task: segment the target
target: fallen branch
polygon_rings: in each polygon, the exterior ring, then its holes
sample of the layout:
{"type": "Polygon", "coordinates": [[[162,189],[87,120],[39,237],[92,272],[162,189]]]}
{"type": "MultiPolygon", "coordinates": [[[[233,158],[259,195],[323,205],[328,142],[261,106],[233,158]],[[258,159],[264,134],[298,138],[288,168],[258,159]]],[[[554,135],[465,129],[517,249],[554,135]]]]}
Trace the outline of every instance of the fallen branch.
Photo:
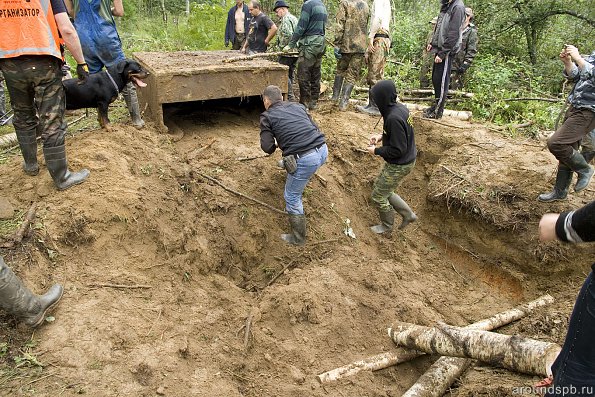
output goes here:
{"type": "MultiPolygon", "coordinates": [[[[191,152],[187,155],[186,156],[187,160],[195,159],[197,156],[205,150],[211,147],[218,140],[214,137],[211,141],[204,146],[197,149],[191,152]]],[[[176,128],[172,128],[172,130],[174,129],[176,128]]]]}
{"type": "Polygon", "coordinates": [[[288,262],[282,269],[281,271],[280,271],[268,281],[265,287],[268,287],[274,283],[281,275],[285,273],[285,271],[289,269],[295,262],[293,259],[292,261],[288,262]]]}
{"type": "Polygon", "coordinates": [[[563,97],[559,99],[551,98],[544,98],[540,97],[530,98],[522,97],[520,98],[508,98],[504,99],[505,102],[514,101],[536,101],[553,102],[555,103],[564,101],[563,97]]]}
{"type": "Polygon", "coordinates": [[[551,366],[561,350],[560,346],[554,343],[544,342],[515,335],[504,335],[487,331],[443,325],[436,327],[428,327],[406,323],[398,322],[388,330],[390,338],[399,346],[405,347],[443,356],[473,358],[489,364],[528,374],[546,376],[551,375],[551,366]]]}
{"type": "Polygon", "coordinates": [[[106,288],[127,289],[148,289],[152,288],[152,286],[146,285],[125,285],[121,284],[99,283],[90,283],[92,284],[87,284],[87,287],[94,288],[106,288]]]}
{"type": "Polygon", "coordinates": [[[326,187],[327,185],[327,180],[323,177],[321,176],[317,173],[315,173],[314,176],[318,178],[323,186],[326,187]]]}
{"type": "Polygon", "coordinates": [[[227,63],[250,60],[258,58],[263,58],[277,56],[297,56],[299,52],[287,52],[279,51],[277,52],[270,52],[260,53],[249,55],[235,57],[224,59],[222,62],[227,63]]]}
{"type": "MultiPolygon", "coordinates": [[[[399,101],[405,101],[424,102],[434,102],[436,98],[430,97],[399,97],[399,101]]],[[[465,100],[464,98],[456,98],[454,99],[448,99],[448,103],[457,103],[461,102],[465,100]]]]}
{"type": "MultiPolygon", "coordinates": [[[[399,92],[402,94],[406,94],[427,95],[434,95],[435,93],[433,89],[405,89],[399,92]]],[[[467,92],[455,90],[449,90],[448,95],[464,97],[465,98],[474,98],[474,93],[467,92]]],[[[363,87],[357,86],[353,88],[357,92],[369,92],[369,87],[363,87]]]]}
{"type": "Polygon", "coordinates": [[[27,231],[34,220],[36,215],[36,203],[34,202],[29,209],[24,219],[19,228],[9,240],[1,245],[2,248],[11,248],[20,243],[23,239],[27,231]]]}
{"type": "MultiPolygon", "coordinates": [[[[383,353],[358,361],[349,364],[318,375],[317,378],[320,383],[324,383],[344,378],[358,373],[364,370],[374,371],[384,369],[402,363],[409,361],[425,353],[398,347],[395,351],[383,353]]],[[[536,309],[543,306],[553,303],[554,299],[549,295],[545,295],[537,299],[528,303],[506,311],[497,314],[487,319],[479,321],[468,326],[471,329],[490,330],[498,328],[522,318],[536,309]]]]}
{"type": "Polygon", "coordinates": [[[251,330],[253,318],[253,314],[251,313],[246,319],[244,331],[244,350],[248,352],[249,345],[249,341],[251,333],[251,330]]]}
{"type": "Polygon", "coordinates": [[[278,209],[257,199],[234,190],[226,186],[216,179],[204,174],[200,172],[196,172],[201,176],[206,179],[218,185],[227,191],[249,200],[254,202],[269,209],[273,211],[281,214],[286,215],[286,212],[278,209]]]}
{"type": "MultiPolygon", "coordinates": [[[[471,120],[472,116],[472,112],[468,111],[457,111],[448,109],[444,109],[443,114],[445,116],[456,118],[465,121],[471,120]]],[[[428,108],[426,107],[428,106],[420,105],[421,104],[402,103],[410,110],[415,110],[422,111],[428,108]]],[[[432,120],[431,118],[427,120],[432,120]]]]}
{"type": "Polygon", "coordinates": [[[444,122],[434,119],[430,119],[418,116],[413,116],[419,118],[425,121],[429,121],[434,123],[453,128],[462,129],[467,129],[470,127],[466,126],[459,126],[452,124],[444,122]]]}
{"type": "Polygon", "coordinates": [[[261,158],[269,157],[271,155],[267,154],[263,154],[265,155],[260,155],[248,157],[241,157],[235,159],[238,161],[248,161],[261,158]]]}
{"type": "Polygon", "coordinates": [[[332,154],[344,163],[350,166],[350,167],[354,167],[353,163],[352,163],[348,160],[344,158],[340,152],[336,151],[332,154]]]}

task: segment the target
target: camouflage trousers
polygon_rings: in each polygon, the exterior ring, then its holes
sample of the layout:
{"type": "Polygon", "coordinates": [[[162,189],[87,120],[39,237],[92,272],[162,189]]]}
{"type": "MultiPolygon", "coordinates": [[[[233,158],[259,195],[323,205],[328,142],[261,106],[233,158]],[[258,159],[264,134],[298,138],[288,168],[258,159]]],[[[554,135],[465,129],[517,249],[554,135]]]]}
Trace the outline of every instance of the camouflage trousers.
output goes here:
{"type": "Polygon", "coordinates": [[[425,52],[420,67],[420,88],[432,88],[431,74],[432,72],[435,57],[433,53],[429,52],[425,52]]]}
{"type": "Polygon", "coordinates": [[[65,95],[62,81],[61,60],[50,56],[22,56],[17,58],[0,59],[0,69],[4,75],[9,93],[14,116],[13,123],[17,136],[35,136],[39,124],[44,147],[53,147],[63,145],[66,126],[64,119],[65,103],[65,95]]]}
{"type": "Polygon", "coordinates": [[[362,69],[364,64],[364,53],[342,53],[340,58],[337,62],[336,75],[344,77],[346,82],[352,84],[356,84],[360,78],[362,69]]]}
{"type": "Polygon", "coordinates": [[[246,34],[244,33],[236,33],[236,35],[232,44],[232,50],[240,50],[242,47],[246,39],[246,34]]]}
{"type": "Polygon", "coordinates": [[[392,208],[388,200],[389,196],[394,192],[401,182],[413,169],[415,165],[415,160],[412,163],[404,165],[386,163],[376,180],[375,180],[371,197],[373,203],[380,211],[385,212],[390,211],[392,208]]]}
{"type": "Polygon", "coordinates": [[[313,100],[314,101],[318,100],[320,94],[321,68],[323,53],[316,57],[305,57],[303,51],[301,51],[298,58],[297,76],[299,84],[300,98],[300,103],[307,105],[309,101],[313,100]]]}
{"type": "Polygon", "coordinates": [[[367,65],[368,71],[367,78],[367,82],[370,87],[374,85],[379,81],[383,79],[384,69],[390,48],[390,38],[378,37],[373,39],[373,45],[376,51],[367,53],[367,65]]]}

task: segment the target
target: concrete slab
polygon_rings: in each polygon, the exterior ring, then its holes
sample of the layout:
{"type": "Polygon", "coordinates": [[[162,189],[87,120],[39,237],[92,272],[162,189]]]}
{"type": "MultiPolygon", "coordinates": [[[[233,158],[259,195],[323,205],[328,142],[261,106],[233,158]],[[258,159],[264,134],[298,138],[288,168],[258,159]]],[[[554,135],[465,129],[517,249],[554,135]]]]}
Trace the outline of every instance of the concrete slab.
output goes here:
{"type": "Polygon", "coordinates": [[[283,93],[287,92],[288,67],[272,60],[258,59],[228,63],[222,61],[240,55],[237,51],[182,51],[169,53],[159,52],[139,52],[133,54],[136,60],[140,62],[151,74],[145,81],[149,86],[137,89],[141,108],[144,112],[144,116],[152,119],[160,130],[166,132],[167,128],[163,121],[163,104],[260,95],[267,85],[276,85],[280,87],[283,93]]]}

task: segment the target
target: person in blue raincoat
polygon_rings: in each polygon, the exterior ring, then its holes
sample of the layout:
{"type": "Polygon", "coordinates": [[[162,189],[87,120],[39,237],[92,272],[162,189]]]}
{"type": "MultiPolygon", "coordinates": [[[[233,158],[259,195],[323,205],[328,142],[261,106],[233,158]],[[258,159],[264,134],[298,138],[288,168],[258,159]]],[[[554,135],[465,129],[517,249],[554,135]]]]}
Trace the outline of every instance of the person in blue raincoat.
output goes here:
{"type": "MultiPolygon", "coordinates": [[[[120,38],[117,31],[114,16],[124,16],[124,10],[122,0],[113,0],[64,0],[70,15],[74,20],[74,25],[77,31],[83,49],[83,53],[91,74],[101,71],[103,67],[110,67],[125,59],[120,38]]],[[[129,82],[122,92],[135,127],[141,128],[145,125],[141,117],[137,94],[133,83],[129,82]]]]}

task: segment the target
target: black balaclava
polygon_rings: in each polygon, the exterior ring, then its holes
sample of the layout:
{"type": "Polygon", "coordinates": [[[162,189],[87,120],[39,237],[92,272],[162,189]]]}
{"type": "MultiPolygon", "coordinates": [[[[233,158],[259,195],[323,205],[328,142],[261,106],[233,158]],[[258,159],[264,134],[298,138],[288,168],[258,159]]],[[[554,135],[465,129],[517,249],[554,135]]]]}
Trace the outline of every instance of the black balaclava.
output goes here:
{"type": "Polygon", "coordinates": [[[378,82],[371,88],[370,95],[376,104],[382,116],[385,117],[389,114],[390,107],[396,105],[396,101],[397,97],[396,87],[394,81],[390,80],[382,80],[378,82]]]}

